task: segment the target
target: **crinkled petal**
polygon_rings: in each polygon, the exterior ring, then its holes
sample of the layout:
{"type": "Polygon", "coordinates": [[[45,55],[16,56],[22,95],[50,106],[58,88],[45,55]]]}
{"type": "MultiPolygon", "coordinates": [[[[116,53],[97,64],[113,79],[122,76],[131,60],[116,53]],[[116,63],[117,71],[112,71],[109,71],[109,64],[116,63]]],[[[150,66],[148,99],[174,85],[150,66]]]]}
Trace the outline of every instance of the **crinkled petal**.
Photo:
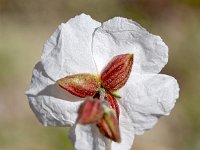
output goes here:
{"type": "Polygon", "coordinates": [[[94,56],[99,72],[106,66],[107,62],[114,56],[124,53],[134,53],[134,73],[159,73],[163,67],[164,67],[168,60],[168,48],[159,36],[151,34],[134,21],[119,17],[115,17],[115,18],[103,23],[103,25],[96,30],[94,34],[93,45],[93,50],[94,56]]]}
{"type": "Polygon", "coordinates": [[[39,62],[35,67],[33,71],[33,74],[31,84],[29,89],[26,93],[28,97],[30,106],[40,122],[46,126],[48,125],[53,126],[71,126],[74,124],[75,120],[77,117],[77,111],[81,102],[79,101],[84,100],[74,96],[69,93],[66,92],[59,87],[58,86],[55,82],[51,80],[45,72],[42,64],[39,62]]]}
{"type": "MultiPolygon", "coordinates": [[[[94,125],[89,125],[85,126],[81,125],[75,125],[71,131],[70,136],[69,136],[73,143],[76,150],[105,150],[106,144],[108,143],[108,139],[104,137],[99,133],[98,128],[94,125]]],[[[119,124],[121,136],[121,143],[113,142],[111,142],[110,148],[113,150],[131,149],[134,138],[134,127],[132,126],[132,122],[128,115],[126,111],[123,107],[120,107],[121,111],[120,120],[119,124]]]]}
{"type": "Polygon", "coordinates": [[[42,55],[41,60],[35,67],[33,71],[32,81],[28,91],[26,93],[28,97],[30,106],[36,115],[39,120],[45,125],[60,126],[72,125],[75,121],[77,114],[77,110],[80,104],[79,100],[83,100],[72,95],[58,87],[54,82],[59,79],[68,75],[79,73],[97,73],[95,63],[92,56],[91,46],[93,33],[95,29],[101,25],[100,23],[94,20],[88,15],[83,14],[70,20],[66,23],[61,24],[58,28],[48,40],[44,46],[43,54],[42,55]]]}
{"type": "Polygon", "coordinates": [[[73,145],[74,143],[74,148],[77,150],[105,150],[105,146],[106,146],[105,142],[106,138],[101,135],[98,130],[98,129],[95,124],[91,125],[81,125],[78,124],[74,125],[69,135],[69,137],[72,141],[73,145]]]}
{"type": "Polygon", "coordinates": [[[67,75],[75,74],[80,73],[92,73],[96,74],[97,72],[96,66],[92,56],[91,46],[92,42],[92,38],[94,30],[101,25],[100,23],[94,20],[89,16],[84,14],[81,14],[81,15],[71,19],[67,22],[66,23],[62,23],[55,32],[48,40],[45,45],[44,48],[41,61],[44,66],[45,71],[52,79],[56,80],[67,75]]]}
{"type": "Polygon", "coordinates": [[[136,74],[138,75],[131,76],[127,84],[123,89],[122,94],[121,92],[123,98],[120,102],[120,103],[124,108],[132,121],[132,126],[133,126],[135,130],[135,134],[141,134],[146,130],[151,129],[156,123],[159,117],[165,115],[169,115],[170,112],[174,106],[177,98],[178,98],[179,94],[179,87],[177,81],[173,77],[165,75],[157,74],[148,74],[142,75],[136,74]]]}

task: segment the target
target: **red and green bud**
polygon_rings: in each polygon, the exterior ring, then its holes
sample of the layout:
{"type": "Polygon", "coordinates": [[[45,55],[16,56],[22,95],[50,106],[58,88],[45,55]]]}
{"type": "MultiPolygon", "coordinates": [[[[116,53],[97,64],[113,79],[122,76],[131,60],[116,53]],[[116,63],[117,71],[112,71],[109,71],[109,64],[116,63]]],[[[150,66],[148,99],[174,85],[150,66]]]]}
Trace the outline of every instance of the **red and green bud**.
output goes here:
{"type": "Polygon", "coordinates": [[[117,90],[124,86],[128,79],[130,75],[131,69],[132,71],[133,58],[133,54],[121,54],[123,55],[118,55],[113,58],[103,70],[101,74],[101,80],[103,87],[107,90],[112,91],[117,90]]]}
{"type": "Polygon", "coordinates": [[[79,114],[77,119],[77,123],[84,124],[96,123],[98,121],[102,118],[104,110],[102,105],[100,101],[97,99],[93,99],[95,100],[87,100],[83,102],[79,108],[78,114],[79,114]]]}
{"type": "Polygon", "coordinates": [[[115,97],[116,96],[111,95],[110,93],[106,93],[105,95],[105,99],[109,104],[111,108],[115,111],[115,114],[118,120],[119,120],[119,117],[120,111],[118,103],[115,97]]]}
{"type": "Polygon", "coordinates": [[[59,86],[65,90],[76,96],[83,98],[87,97],[88,96],[94,96],[99,90],[99,84],[98,80],[96,76],[91,74],[86,73],[84,74],[78,74],[67,76],[63,78],[56,81],[59,86]]]}
{"type": "Polygon", "coordinates": [[[110,139],[116,142],[120,142],[121,140],[119,126],[118,120],[115,115],[113,111],[111,110],[109,110],[105,112],[102,118],[98,124],[97,123],[97,127],[98,127],[100,132],[105,136],[110,139]]]}
{"type": "Polygon", "coordinates": [[[117,94],[117,90],[124,86],[128,79],[129,78],[133,63],[133,54],[123,54],[114,57],[103,70],[100,75],[100,79],[96,76],[88,73],[78,74],[67,76],[55,82],[60,86],[60,87],[72,94],[79,97],[84,98],[89,96],[94,98],[85,101],[80,105],[78,113],[77,123],[83,124],[87,124],[96,123],[99,130],[103,135],[112,140],[119,143],[121,139],[120,135],[119,124],[119,117],[120,111],[118,103],[116,98],[122,98],[117,94]],[[102,102],[106,100],[110,107],[106,106],[108,105],[102,102]],[[101,90],[99,89],[103,89],[103,95],[101,90]]]}

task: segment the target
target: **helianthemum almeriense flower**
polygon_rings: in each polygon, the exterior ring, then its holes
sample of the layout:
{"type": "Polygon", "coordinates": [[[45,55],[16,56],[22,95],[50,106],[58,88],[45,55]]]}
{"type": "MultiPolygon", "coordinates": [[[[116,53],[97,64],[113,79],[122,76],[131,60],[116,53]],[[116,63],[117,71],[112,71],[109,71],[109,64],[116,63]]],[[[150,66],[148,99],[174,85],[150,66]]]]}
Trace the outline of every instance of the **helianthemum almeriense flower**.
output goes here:
{"type": "Polygon", "coordinates": [[[121,135],[121,143],[112,142],[110,146],[112,150],[127,150],[131,148],[135,135],[141,134],[146,130],[151,129],[156,123],[160,116],[168,115],[174,106],[179,94],[179,87],[175,78],[167,75],[158,74],[168,61],[168,48],[159,36],[152,35],[134,21],[119,17],[116,17],[101,24],[93,19],[89,16],[83,14],[71,19],[66,23],[61,24],[58,28],[48,40],[45,45],[41,59],[35,66],[30,87],[27,93],[30,105],[40,122],[47,126],[72,126],[70,137],[74,144],[75,149],[82,150],[94,150],[105,149],[107,143],[107,139],[99,131],[95,124],[81,125],[76,123],[79,107],[88,97],[81,98],[70,93],[59,87],[56,81],[65,77],[77,74],[87,73],[95,75],[99,75],[103,69],[113,57],[123,54],[134,54],[134,59],[133,67],[125,85],[119,89],[118,94],[122,97],[117,99],[120,113],[119,118],[119,127],[121,135]]]}

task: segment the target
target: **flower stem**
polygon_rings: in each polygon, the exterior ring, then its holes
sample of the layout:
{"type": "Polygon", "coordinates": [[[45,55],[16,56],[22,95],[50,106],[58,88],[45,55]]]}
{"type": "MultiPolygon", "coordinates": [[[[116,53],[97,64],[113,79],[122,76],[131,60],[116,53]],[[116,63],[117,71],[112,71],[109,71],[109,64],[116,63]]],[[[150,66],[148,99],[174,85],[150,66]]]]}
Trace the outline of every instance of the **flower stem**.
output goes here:
{"type": "Polygon", "coordinates": [[[103,101],[101,102],[105,101],[105,89],[104,88],[100,88],[100,101],[103,101]]]}

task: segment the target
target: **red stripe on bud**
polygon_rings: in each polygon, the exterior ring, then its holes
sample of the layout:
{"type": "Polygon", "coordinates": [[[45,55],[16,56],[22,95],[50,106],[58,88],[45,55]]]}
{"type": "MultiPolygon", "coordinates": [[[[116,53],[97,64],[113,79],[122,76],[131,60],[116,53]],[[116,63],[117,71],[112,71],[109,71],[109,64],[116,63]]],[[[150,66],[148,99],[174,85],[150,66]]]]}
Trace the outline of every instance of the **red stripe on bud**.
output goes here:
{"type": "Polygon", "coordinates": [[[103,114],[103,110],[104,112],[102,105],[100,101],[96,99],[92,100],[87,100],[83,102],[79,108],[79,115],[77,119],[77,123],[83,124],[87,124],[94,123],[98,121],[102,118],[103,114]]]}
{"type": "Polygon", "coordinates": [[[97,127],[98,127],[100,132],[105,136],[110,139],[116,142],[120,142],[121,140],[119,126],[118,121],[113,111],[112,110],[108,110],[110,111],[105,112],[102,118],[98,124],[97,123],[97,127]]]}
{"type": "Polygon", "coordinates": [[[124,86],[128,79],[132,68],[133,60],[133,54],[124,54],[116,56],[108,63],[108,64],[103,70],[101,74],[101,79],[103,87],[107,90],[117,90],[124,86]]]}
{"type": "Polygon", "coordinates": [[[120,111],[118,103],[114,96],[108,93],[106,93],[105,96],[105,100],[108,102],[112,109],[114,109],[116,115],[118,120],[119,120],[119,117],[120,111]]]}

